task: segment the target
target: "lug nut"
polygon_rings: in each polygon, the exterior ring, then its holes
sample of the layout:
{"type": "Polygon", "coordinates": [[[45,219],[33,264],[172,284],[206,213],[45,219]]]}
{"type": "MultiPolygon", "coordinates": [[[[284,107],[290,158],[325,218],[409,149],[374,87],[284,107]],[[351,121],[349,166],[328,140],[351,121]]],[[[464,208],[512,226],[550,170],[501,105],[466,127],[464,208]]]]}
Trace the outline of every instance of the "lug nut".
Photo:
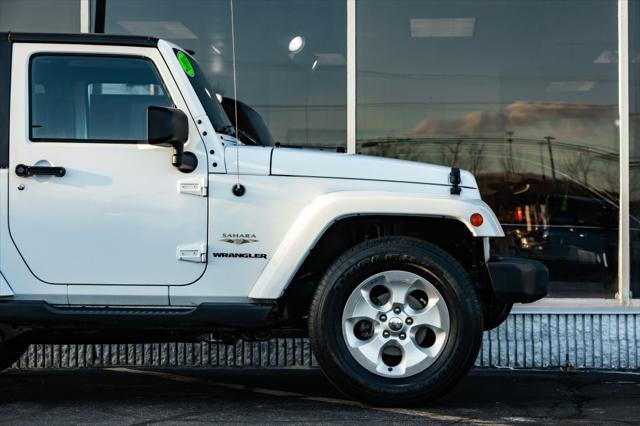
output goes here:
{"type": "Polygon", "coordinates": [[[388,338],[390,336],[390,332],[386,330],[384,331],[383,332],[383,337],[388,338]]]}
{"type": "Polygon", "coordinates": [[[402,341],[403,340],[406,338],[406,334],[404,333],[400,333],[399,337],[402,341]]]}
{"type": "Polygon", "coordinates": [[[387,316],[385,314],[381,314],[379,317],[380,321],[383,322],[387,321],[387,316]]]}
{"type": "Polygon", "coordinates": [[[406,324],[408,325],[412,325],[413,321],[412,318],[407,318],[406,320],[406,324]]]}
{"type": "Polygon", "coordinates": [[[399,307],[395,307],[394,309],[394,313],[396,314],[400,314],[401,312],[401,308],[399,307]]]}

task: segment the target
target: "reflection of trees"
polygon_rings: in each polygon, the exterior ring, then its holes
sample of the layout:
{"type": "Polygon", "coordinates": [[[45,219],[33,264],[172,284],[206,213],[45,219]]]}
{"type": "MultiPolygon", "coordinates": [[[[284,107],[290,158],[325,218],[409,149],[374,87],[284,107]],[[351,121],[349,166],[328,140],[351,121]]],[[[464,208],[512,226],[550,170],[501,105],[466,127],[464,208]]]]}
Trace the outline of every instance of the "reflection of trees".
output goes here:
{"type": "Polygon", "coordinates": [[[407,159],[459,167],[469,170],[477,176],[481,184],[485,177],[492,176],[491,180],[500,175],[504,184],[517,186],[526,180],[545,182],[547,176],[557,175],[557,187],[545,187],[547,191],[563,192],[567,191],[575,193],[579,187],[582,193],[587,194],[617,208],[618,198],[618,153],[611,150],[558,140],[552,140],[552,155],[557,159],[552,168],[548,149],[549,141],[544,138],[537,139],[515,138],[508,134],[508,138],[457,137],[453,138],[397,138],[364,140],[358,141],[358,149],[360,153],[407,159]]]}
{"type": "Polygon", "coordinates": [[[446,144],[441,146],[442,158],[442,164],[449,164],[452,166],[459,166],[459,160],[460,152],[463,140],[461,139],[455,142],[450,144],[446,144]]]}
{"type": "Polygon", "coordinates": [[[440,149],[441,156],[439,163],[463,168],[468,170],[475,174],[480,172],[484,164],[484,143],[476,141],[472,141],[464,144],[464,139],[459,139],[455,142],[450,144],[441,144],[440,149]]]}
{"type": "Polygon", "coordinates": [[[468,170],[472,172],[474,175],[478,173],[482,170],[484,163],[484,159],[483,155],[485,146],[484,143],[474,141],[470,144],[468,149],[469,155],[469,163],[468,170]]]}
{"type": "Polygon", "coordinates": [[[594,162],[595,158],[587,153],[583,152],[578,152],[576,155],[569,157],[562,163],[562,168],[566,173],[575,177],[586,185],[588,185],[589,177],[592,173],[594,168],[594,162]]]}
{"type": "Polygon", "coordinates": [[[503,169],[506,176],[515,176],[521,174],[522,170],[522,165],[520,159],[514,155],[513,146],[514,139],[513,137],[514,131],[507,131],[506,136],[503,155],[500,159],[501,164],[503,169]]]}

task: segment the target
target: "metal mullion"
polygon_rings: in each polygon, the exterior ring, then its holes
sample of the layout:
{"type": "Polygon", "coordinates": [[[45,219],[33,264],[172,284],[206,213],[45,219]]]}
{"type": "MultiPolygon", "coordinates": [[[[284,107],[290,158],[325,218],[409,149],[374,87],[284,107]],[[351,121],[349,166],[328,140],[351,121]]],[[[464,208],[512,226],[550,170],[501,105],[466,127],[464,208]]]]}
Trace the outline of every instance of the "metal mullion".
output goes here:
{"type": "Polygon", "coordinates": [[[346,0],[347,16],[347,153],[352,154],[356,154],[356,61],[356,0],[346,0]]]}
{"type": "Polygon", "coordinates": [[[80,33],[90,33],[90,4],[89,5],[90,0],[80,0],[80,33]]]}
{"type": "Polygon", "coordinates": [[[629,215],[630,211],[629,202],[630,189],[629,178],[629,147],[630,143],[629,88],[629,31],[628,0],[618,0],[618,46],[619,58],[618,62],[619,90],[619,135],[620,151],[619,155],[620,179],[619,223],[618,266],[618,299],[624,307],[630,305],[630,230],[629,215]]]}

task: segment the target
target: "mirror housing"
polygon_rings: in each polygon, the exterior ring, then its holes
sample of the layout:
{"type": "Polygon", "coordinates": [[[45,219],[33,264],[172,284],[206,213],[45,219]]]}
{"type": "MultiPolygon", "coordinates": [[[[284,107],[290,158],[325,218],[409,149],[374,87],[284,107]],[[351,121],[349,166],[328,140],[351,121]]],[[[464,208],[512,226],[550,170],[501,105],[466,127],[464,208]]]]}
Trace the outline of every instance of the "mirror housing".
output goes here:
{"type": "Polygon", "coordinates": [[[185,113],[178,109],[156,106],[149,106],[147,110],[147,142],[152,146],[173,147],[172,165],[176,167],[181,171],[187,173],[193,171],[197,166],[197,157],[193,154],[188,152],[184,153],[184,145],[188,139],[189,133],[188,119],[185,113]]]}

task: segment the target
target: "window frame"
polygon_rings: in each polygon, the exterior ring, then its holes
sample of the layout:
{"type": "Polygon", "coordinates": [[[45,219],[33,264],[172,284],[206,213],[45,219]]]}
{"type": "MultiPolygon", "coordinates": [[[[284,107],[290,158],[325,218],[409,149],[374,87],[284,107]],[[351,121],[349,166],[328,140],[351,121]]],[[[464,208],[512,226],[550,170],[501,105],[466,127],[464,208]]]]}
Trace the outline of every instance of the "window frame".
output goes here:
{"type": "Polygon", "coordinates": [[[139,144],[146,144],[148,140],[142,140],[124,139],[120,140],[110,139],[84,139],[33,137],[33,104],[32,100],[33,84],[33,60],[42,56],[71,56],[90,58],[103,58],[134,59],[146,61],[151,65],[152,71],[156,77],[165,95],[168,99],[172,108],[176,108],[176,104],[169,91],[154,61],[149,57],[141,55],[123,54],[113,54],[66,52],[37,52],[29,56],[28,73],[28,86],[27,90],[28,112],[27,132],[29,142],[38,143],[84,143],[107,144],[121,145],[126,144],[132,145],[139,144]]]}

